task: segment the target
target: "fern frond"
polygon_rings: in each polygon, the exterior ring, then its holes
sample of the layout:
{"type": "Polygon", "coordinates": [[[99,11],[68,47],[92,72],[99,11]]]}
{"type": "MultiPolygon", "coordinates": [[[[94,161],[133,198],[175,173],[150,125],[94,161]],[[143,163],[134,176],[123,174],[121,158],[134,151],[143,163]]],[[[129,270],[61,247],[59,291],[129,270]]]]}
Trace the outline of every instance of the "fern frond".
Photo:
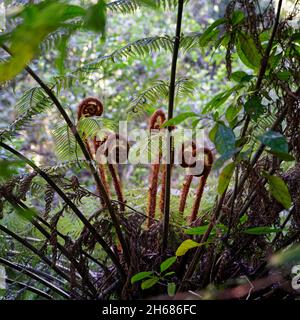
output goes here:
{"type": "Polygon", "coordinates": [[[98,136],[99,138],[104,136],[107,131],[113,131],[117,128],[117,124],[112,120],[104,119],[101,117],[88,117],[84,118],[84,117],[79,120],[77,127],[78,125],[78,131],[83,135],[88,138],[89,137],[94,138],[92,137],[98,136]]]}
{"type": "Polygon", "coordinates": [[[81,156],[82,156],[82,154],[81,150],[74,137],[74,136],[71,131],[67,124],[63,123],[56,126],[52,132],[54,138],[55,146],[55,153],[56,151],[58,157],[62,160],[74,160],[81,156]]]}
{"type": "Polygon", "coordinates": [[[25,92],[17,103],[15,107],[19,115],[21,115],[25,113],[29,110],[31,110],[36,114],[43,112],[50,108],[53,104],[49,97],[45,94],[44,90],[40,87],[33,87],[25,92]]]}
{"type": "MultiPolygon", "coordinates": [[[[135,96],[131,101],[128,109],[128,113],[132,113],[132,115],[139,115],[143,111],[145,111],[148,107],[152,106],[159,101],[168,99],[169,89],[169,83],[161,80],[156,82],[153,86],[143,91],[135,96]]],[[[186,78],[180,78],[176,80],[175,87],[175,92],[176,98],[182,98],[191,95],[194,91],[195,87],[195,83],[193,80],[186,78]]]]}
{"type": "MultiPolygon", "coordinates": [[[[113,12],[125,14],[133,13],[139,9],[143,4],[143,1],[135,0],[117,0],[107,4],[107,8],[113,12]]],[[[170,10],[176,8],[178,4],[178,0],[157,0],[155,1],[156,7],[157,9],[170,10]]],[[[188,0],[184,1],[188,3],[188,0]]]]}
{"type": "MultiPolygon", "coordinates": [[[[71,169],[78,168],[82,169],[83,168],[88,168],[89,166],[89,164],[87,160],[85,159],[77,159],[75,160],[65,161],[61,163],[51,166],[45,166],[41,167],[42,170],[49,174],[55,174],[62,175],[71,169]]],[[[96,165],[96,162],[93,163],[96,165]]]]}
{"type": "Polygon", "coordinates": [[[192,79],[182,77],[177,79],[175,85],[175,93],[177,98],[184,98],[187,96],[191,96],[194,92],[196,85],[195,81],[191,80],[192,79]]]}
{"type": "Polygon", "coordinates": [[[143,91],[135,96],[130,102],[128,109],[128,113],[138,114],[142,111],[146,109],[150,106],[156,103],[158,100],[167,98],[169,90],[168,84],[164,81],[160,80],[162,81],[157,81],[153,86],[143,91]]]}
{"type": "Polygon", "coordinates": [[[34,118],[34,113],[30,110],[28,110],[25,114],[19,117],[14,121],[6,128],[0,131],[0,140],[6,140],[10,139],[15,135],[22,129],[28,125],[29,125],[32,120],[33,116],[34,118]]]}
{"type": "Polygon", "coordinates": [[[134,0],[116,0],[118,1],[114,1],[107,4],[107,8],[111,11],[113,12],[125,14],[134,13],[140,7],[138,2],[134,0]]]}
{"type": "Polygon", "coordinates": [[[92,72],[100,69],[104,66],[108,64],[117,62],[130,57],[143,57],[148,55],[154,52],[158,52],[163,49],[163,50],[172,51],[173,49],[173,40],[168,36],[156,36],[152,37],[145,38],[132,42],[108,55],[100,57],[94,61],[87,64],[79,68],[72,73],[78,76],[85,76],[92,72]]]}
{"type": "Polygon", "coordinates": [[[34,87],[26,91],[21,98],[17,103],[15,107],[19,116],[18,116],[16,120],[11,123],[8,127],[0,132],[0,139],[5,140],[9,139],[27,126],[28,126],[33,119],[38,115],[46,111],[52,107],[52,101],[47,97],[42,88],[38,87],[34,87]]]}
{"type": "Polygon", "coordinates": [[[199,41],[202,35],[202,33],[198,33],[198,32],[196,33],[192,33],[187,35],[183,35],[180,42],[180,48],[184,50],[186,52],[194,48],[199,48],[200,46],[199,41]]]}
{"type": "Polygon", "coordinates": [[[78,85],[79,81],[79,78],[74,75],[75,74],[70,73],[65,75],[56,76],[51,79],[51,87],[55,88],[57,92],[60,92],[62,90],[68,90],[77,85],[78,85]]]}

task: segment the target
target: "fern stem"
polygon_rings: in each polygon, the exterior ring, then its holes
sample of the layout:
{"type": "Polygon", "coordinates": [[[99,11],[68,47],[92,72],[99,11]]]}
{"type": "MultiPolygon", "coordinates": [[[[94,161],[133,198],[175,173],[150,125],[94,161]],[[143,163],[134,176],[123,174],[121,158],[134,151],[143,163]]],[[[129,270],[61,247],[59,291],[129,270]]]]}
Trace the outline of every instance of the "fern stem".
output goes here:
{"type": "MultiPolygon", "coordinates": [[[[171,131],[172,129],[169,125],[167,136],[167,155],[166,174],[165,193],[164,210],[163,233],[162,252],[164,253],[168,245],[169,222],[170,208],[170,202],[171,180],[171,173],[172,165],[171,161],[173,157],[171,148],[172,144],[172,140],[171,131]]],[[[174,105],[176,76],[177,62],[180,43],[181,30],[182,18],[183,12],[184,0],[178,0],[178,7],[176,27],[176,34],[174,43],[173,56],[172,58],[171,73],[169,91],[168,116],[169,121],[173,116],[174,105]]]]}
{"type": "Polygon", "coordinates": [[[185,209],[187,197],[189,192],[190,186],[193,179],[193,176],[191,175],[187,175],[185,178],[181,192],[179,207],[179,213],[183,214],[185,209]]]}
{"type": "Polygon", "coordinates": [[[190,223],[194,222],[196,220],[202,197],[203,193],[207,178],[206,176],[201,176],[199,182],[196,192],[195,199],[189,220],[190,223]]]}
{"type": "Polygon", "coordinates": [[[108,164],[108,166],[112,179],[114,187],[116,192],[117,198],[119,202],[120,211],[123,212],[125,211],[125,201],[122,189],[121,182],[118,175],[117,171],[114,165],[112,164],[108,164]]]}
{"type": "Polygon", "coordinates": [[[39,296],[43,297],[49,300],[54,300],[54,298],[50,295],[46,293],[39,289],[29,285],[26,283],[19,282],[19,281],[8,278],[6,278],[6,282],[9,284],[18,286],[19,287],[23,290],[29,291],[38,295],[39,296]]]}
{"type": "Polygon", "coordinates": [[[36,255],[43,261],[59,275],[63,278],[69,282],[70,278],[60,269],[57,266],[53,265],[51,261],[37,249],[27,241],[10,230],[4,226],[5,225],[0,224],[0,230],[10,236],[21,244],[29,250],[36,255]]]}
{"type": "Polygon", "coordinates": [[[165,202],[166,183],[166,164],[163,164],[162,167],[162,171],[161,186],[160,203],[160,218],[162,218],[163,217],[165,202]]]}
{"type": "Polygon", "coordinates": [[[48,281],[34,273],[34,272],[28,270],[22,266],[11,262],[10,261],[0,257],[0,263],[12,269],[16,270],[37,281],[66,299],[71,299],[70,295],[60,288],[54,285],[48,281]]]}
{"type": "Polygon", "coordinates": [[[147,216],[148,214],[147,224],[148,228],[153,224],[155,216],[156,204],[156,200],[158,185],[158,179],[160,166],[160,163],[155,164],[151,165],[150,183],[148,195],[148,205],[147,216]]]}

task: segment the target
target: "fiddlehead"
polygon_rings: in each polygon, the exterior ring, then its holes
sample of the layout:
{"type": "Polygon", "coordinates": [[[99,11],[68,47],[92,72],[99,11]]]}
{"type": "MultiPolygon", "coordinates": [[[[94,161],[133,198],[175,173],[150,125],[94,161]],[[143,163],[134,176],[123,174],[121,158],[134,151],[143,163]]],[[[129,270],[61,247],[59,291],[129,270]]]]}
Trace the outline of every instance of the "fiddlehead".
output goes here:
{"type": "Polygon", "coordinates": [[[84,117],[101,116],[104,110],[102,102],[96,98],[92,97],[89,97],[85,99],[78,105],[77,112],[78,121],[79,121],[81,117],[84,117]]]}
{"type": "MultiPolygon", "coordinates": [[[[78,105],[77,110],[77,114],[78,122],[82,117],[86,117],[101,116],[104,110],[103,103],[102,105],[101,101],[96,98],[92,97],[89,97],[85,99],[78,105]]],[[[109,189],[106,178],[105,174],[105,170],[102,164],[99,164],[98,168],[99,174],[107,193],[109,194],[109,189]]],[[[83,138],[87,149],[92,159],[94,158],[91,149],[88,139],[87,140],[84,136],[83,138]]],[[[97,142],[96,137],[95,136],[93,141],[94,147],[94,151],[96,152],[99,146],[97,142]]],[[[105,201],[101,198],[100,200],[102,205],[104,206],[105,205],[105,201]]]]}

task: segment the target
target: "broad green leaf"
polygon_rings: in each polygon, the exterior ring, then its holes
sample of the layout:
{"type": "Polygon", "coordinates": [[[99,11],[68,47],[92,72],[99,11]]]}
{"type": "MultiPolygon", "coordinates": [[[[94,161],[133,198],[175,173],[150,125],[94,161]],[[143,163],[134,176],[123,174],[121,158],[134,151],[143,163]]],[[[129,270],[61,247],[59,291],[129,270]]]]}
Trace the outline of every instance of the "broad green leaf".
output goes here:
{"type": "Polygon", "coordinates": [[[260,143],[262,143],[270,148],[272,152],[287,153],[288,153],[288,145],[286,139],[281,133],[270,130],[266,132],[261,136],[257,138],[262,142],[260,143]]]}
{"type": "Polygon", "coordinates": [[[292,206],[292,201],[288,188],[285,183],[280,177],[274,176],[271,175],[265,172],[264,175],[268,180],[268,181],[270,188],[270,192],[273,197],[280,203],[282,204],[284,208],[288,209],[292,206]]]}
{"type": "Polygon", "coordinates": [[[265,227],[261,226],[263,227],[256,227],[245,229],[244,232],[245,233],[253,235],[262,235],[274,233],[280,232],[283,230],[276,228],[269,227],[265,227]]]}
{"type": "Polygon", "coordinates": [[[219,158],[214,161],[213,166],[213,170],[217,170],[221,168],[227,160],[231,159],[236,153],[240,151],[240,148],[237,148],[230,150],[221,155],[219,158]]]}
{"type": "MultiPolygon", "coordinates": [[[[202,225],[204,226],[194,227],[190,228],[185,230],[185,234],[192,235],[203,235],[207,232],[209,225],[202,225]]],[[[222,224],[218,224],[211,230],[210,235],[211,236],[215,236],[216,234],[216,230],[227,231],[228,228],[224,225],[222,224]]]]}
{"type": "Polygon", "coordinates": [[[252,69],[253,69],[257,70],[260,66],[262,56],[258,50],[253,39],[250,35],[240,32],[239,32],[237,36],[237,42],[236,47],[238,55],[242,62],[247,66],[252,69]]]}
{"type": "Polygon", "coordinates": [[[252,75],[248,75],[246,72],[242,71],[236,71],[231,74],[231,79],[235,81],[236,82],[240,83],[241,82],[246,82],[250,81],[253,77],[252,75]]]}
{"type": "Polygon", "coordinates": [[[162,262],[160,266],[160,272],[163,272],[169,268],[176,262],[177,258],[178,257],[175,256],[171,257],[162,262]]]}
{"type": "Polygon", "coordinates": [[[238,24],[244,20],[245,16],[243,12],[244,11],[238,10],[236,11],[234,11],[232,15],[231,21],[233,25],[237,25],[238,24]]]}
{"type": "Polygon", "coordinates": [[[184,121],[185,120],[192,117],[198,117],[198,115],[196,113],[192,112],[184,112],[186,113],[182,113],[175,117],[171,119],[164,123],[162,127],[165,127],[173,125],[177,125],[184,121]]]}
{"type": "Polygon", "coordinates": [[[144,271],[146,272],[142,272],[138,273],[131,278],[131,282],[132,284],[136,282],[152,276],[154,272],[152,271],[144,271]]]}
{"type": "Polygon", "coordinates": [[[29,221],[33,219],[36,215],[37,217],[37,213],[34,208],[29,208],[15,207],[16,212],[19,216],[25,220],[29,221]]]}
{"type": "Polygon", "coordinates": [[[235,168],[235,163],[232,162],[225,166],[221,173],[219,177],[218,186],[218,188],[217,189],[219,194],[222,195],[227,188],[229,184],[235,168]]]}
{"type": "Polygon", "coordinates": [[[284,249],[272,256],[270,260],[270,265],[274,266],[278,266],[288,264],[299,264],[300,262],[300,245],[295,245],[290,248],[286,250],[287,249],[284,249]]]}
{"type": "Polygon", "coordinates": [[[214,141],[216,148],[216,149],[221,155],[231,151],[235,149],[235,136],[232,129],[224,125],[219,123],[215,134],[214,141]]]}
{"type": "Polygon", "coordinates": [[[239,104],[238,106],[234,105],[230,105],[227,109],[225,115],[225,117],[228,122],[230,127],[232,128],[236,122],[237,120],[238,115],[241,110],[241,106],[239,104]]]}
{"type": "Polygon", "coordinates": [[[8,161],[10,160],[0,160],[0,178],[7,179],[16,174],[18,174],[18,169],[25,166],[25,162],[24,162],[20,160],[8,161]]]}
{"type": "Polygon", "coordinates": [[[207,46],[210,41],[217,35],[219,31],[215,28],[218,26],[225,23],[228,20],[224,18],[222,18],[217,20],[206,29],[203,33],[199,39],[199,43],[200,47],[204,47],[207,46]]]}
{"type": "Polygon", "coordinates": [[[154,277],[149,279],[142,282],[141,287],[143,290],[148,289],[152,287],[159,281],[159,277],[155,277],[157,276],[154,277]]]}
{"type": "Polygon", "coordinates": [[[101,33],[103,39],[105,35],[106,15],[106,6],[105,1],[101,0],[94,5],[90,6],[87,10],[85,17],[85,26],[90,30],[101,33]]]}
{"type": "Polygon", "coordinates": [[[285,71],[281,71],[277,73],[276,72],[276,77],[280,80],[284,81],[288,81],[290,79],[291,75],[290,71],[286,70],[285,71]]]}
{"type": "Polygon", "coordinates": [[[264,107],[261,103],[260,97],[254,96],[247,100],[244,106],[245,110],[250,117],[255,120],[257,120],[264,112],[264,107]]]}
{"type": "Polygon", "coordinates": [[[190,228],[185,230],[185,234],[192,235],[204,235],[206,232],[208,228],[208,225],[204,225],[202,226],[190,228]]]}
{"type": "Polygon", "coordinates": [[[241,225],[248,221],[248,216],[249,215],[245,214],[239,219],[239,224],[241,225]]]}
{"type": "Polygon", "coordinates": [[[175,295],[176,291],[176,284],[174,282],[170,282],[170,284],[169,282],[167,288],[168,294],[171,298],[172,297],[175,295]]]}
{"type": "Polygon", "coordinates": [[[295,160],[294,156],[291,155],[287,153],[281,152],[277,152],[269,151],[269,153],[284,161],[295,161],[295,160]]]}
{"type": "Polygon", "coordinates": [[[39,50],[40,43],[51,33],[58,29],[63,24],[68,28],[68,20],[85,15],[85,9],[78,6],[70,5],[61,1],[45,1],[40,3],[25,6],[24,8],[18,16],[22,22],[10,33],[10,47],[9,49],[12,55],[11,58],[4,62],[0,63],[0,83],[10,80],[23,70],[23,69],[34,57],[39,50]]]}
{"type": "Polygon", "coordinates": [[[188,239],[184,241],[183,242],[178,248],[175,254],[177,255],[175,256],[182,256],[189,250],[196,247],[200,246],[201,244],[194,241],[190,239],[188,239]]]}
{"type": "Polygon", "coordinates": [[[175,274],[175,272],[173,271],[171,272],[167,272],[169,273],[164,274],[164,277],[170,276],[175,274]]]}
{"type": "Polygon", "coordinates": [[[241,84],[239,84],[235,86],[218,94],[211,100],[206,104],[202,111],[202,114],[205,114],[217,108],[225,103],[235,90],[236,92],[244,86],[241,84]]]}

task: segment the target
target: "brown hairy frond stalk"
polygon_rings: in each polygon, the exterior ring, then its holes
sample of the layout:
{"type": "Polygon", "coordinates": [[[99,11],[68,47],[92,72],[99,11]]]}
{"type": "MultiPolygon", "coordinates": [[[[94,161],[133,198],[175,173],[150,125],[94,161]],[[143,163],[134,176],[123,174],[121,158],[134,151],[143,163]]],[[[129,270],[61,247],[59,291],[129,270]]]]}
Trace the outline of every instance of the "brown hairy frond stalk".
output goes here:
{"type": "MultiPolygon", "coordinates": [[[[185,168],[191,168],[195,166],[195,160],[197,150],[196,149],[196,145],[194,141],[191,142],[182,144],[180,151],[179,158],[182,167],[185,168]],[[190,145],[190,148],[187,148],[188,145],[190,145]]],[[[193,179],[193,175],[188,174],[190,175],[186,175],[181,192],[179,207],[179,212],[183,215],[186,204],[187,197],[189,192],[190,186],[193,179]]]]}
{"type": "MultiPolygon", "coordinates": [[[[127,160],[129,152],[129,145],[126,139],[122,136],[118,134],[113,133],[104,138],[101,142],[94,140],[94,145],[97,150],[101,145],[103,155],[107,158],[109,171],[112,178],[113,183],[114,187],[119,203],[120,211],[123,212],[125,211],[125,200],[121,182],[115,166],[114,164],[118,164],[123,163],[127,160]]],[[[104,168],[103,164],[99,164],[99,169],[104,168]]],[[[105,176],[104,170],[103,175],[105,176]]]]}
{"type": "MultiPolygon", "coordinates": [[[[155,215],[156,205],[156,199],[158,187],[158,180],[160,168],[161,164],[160,165],[162,155],[160,150],[159,152],[157,162],[157,163],[151,165],[151,169],[149,185],[148,197],[148,201],[147,216],[148,214],[147,226],[150,227],[153,223],[155,215]]],[[[166,117],[164,112],[159,109],[154,112],[150,119],[149,124],[149,130],[160,130],[162,125],[166,121],[166,117]]],[[[160,201],[160,209],[161,213],[163,212],[164,204],[165,183],[166,175],[166,171],[164,167],[162,178],[162,187],[160,201]]]]}
{"type": "Polygon", "coordinates": [[[203,171],[200,175],[195,175],[196,177],[200,177],[200,179],[197,190],[196,191],[195,199],[190,217],[189,218],[189,219],[191,223],[195,221],[196,220],[201,201],[206,182],[211,170],[213,162],[213,155],[210,149],[206,148],[203,150],[205,158],[204,161],[204,166],[203,171]]]}

